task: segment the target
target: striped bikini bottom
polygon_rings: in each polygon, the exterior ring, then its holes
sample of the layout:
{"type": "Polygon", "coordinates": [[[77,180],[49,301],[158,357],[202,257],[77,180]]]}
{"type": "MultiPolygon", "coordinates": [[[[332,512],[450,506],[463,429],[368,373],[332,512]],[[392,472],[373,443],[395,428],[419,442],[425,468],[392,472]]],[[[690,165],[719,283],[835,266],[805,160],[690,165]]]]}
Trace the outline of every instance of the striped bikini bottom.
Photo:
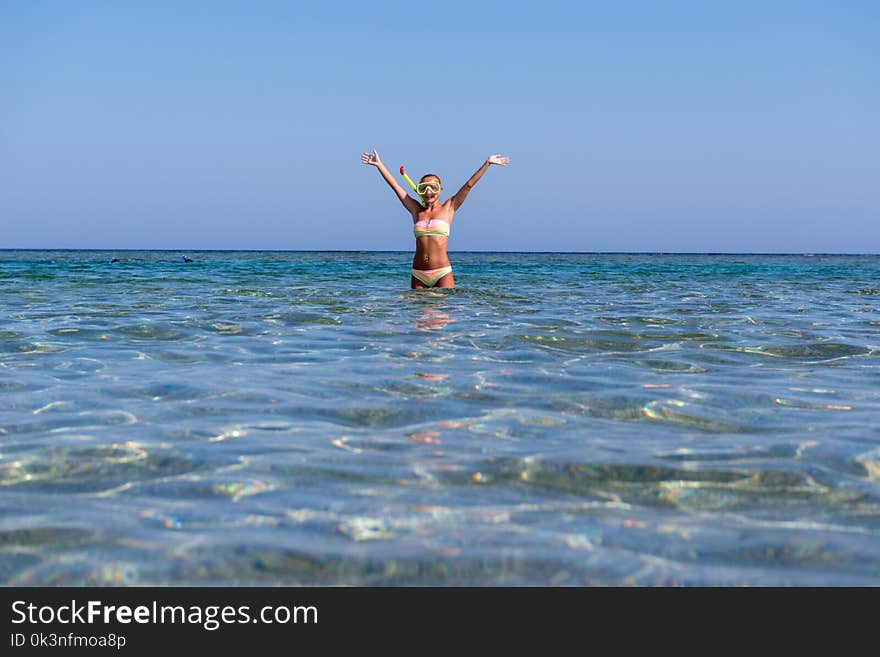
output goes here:
{"type": "Polygon", "coordinates": [[[439,269],[423,270],[412,269],[412,276],[428,287],[434,287],[438,281],[448,274],[452,272],[452,266],[447,266],[439,269]]]}

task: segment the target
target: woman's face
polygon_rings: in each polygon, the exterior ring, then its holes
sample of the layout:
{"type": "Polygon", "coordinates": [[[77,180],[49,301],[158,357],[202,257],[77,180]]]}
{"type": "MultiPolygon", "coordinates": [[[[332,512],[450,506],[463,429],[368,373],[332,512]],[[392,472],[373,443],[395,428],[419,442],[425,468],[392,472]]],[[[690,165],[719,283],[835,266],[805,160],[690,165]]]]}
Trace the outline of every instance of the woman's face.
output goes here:
{"type": "Polygon", "coordinates": [[[433,176],[429,176],[421,179],[418,186],[419,190],[426,202],[431,203],[437,199],[442,188],[439,179],[433,176]]]}

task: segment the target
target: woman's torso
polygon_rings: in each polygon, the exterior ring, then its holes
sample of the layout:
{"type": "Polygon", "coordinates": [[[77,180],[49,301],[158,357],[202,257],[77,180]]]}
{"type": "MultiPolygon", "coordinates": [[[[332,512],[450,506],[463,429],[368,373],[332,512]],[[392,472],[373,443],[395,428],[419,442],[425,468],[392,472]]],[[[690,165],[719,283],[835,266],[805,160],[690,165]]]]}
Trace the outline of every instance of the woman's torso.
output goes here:
{"type": "Polygon", "coordinates": [[[448,201],[431,209],[424,208],[413,214],[413,224],[416,246],[413,262],[413,268],[423,270],[442,268],[450,265],[447,253],[448,234],[451,228],[454,212],[451,206],[452,202],[448,201]],[[429,233],[421,235],[416,233],[429,233]]]}

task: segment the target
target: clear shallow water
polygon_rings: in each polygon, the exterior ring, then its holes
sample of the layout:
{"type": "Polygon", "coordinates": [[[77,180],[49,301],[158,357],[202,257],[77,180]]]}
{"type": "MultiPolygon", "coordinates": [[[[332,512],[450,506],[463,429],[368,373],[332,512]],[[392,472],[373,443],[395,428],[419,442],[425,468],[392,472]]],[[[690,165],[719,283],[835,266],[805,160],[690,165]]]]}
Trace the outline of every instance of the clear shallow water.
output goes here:
{"type": "Polygon", "coordinates": [[[0,251],[0,583],[8,585],[337,585],[879,585],[880,577],[880,256],[732,256],[520,254],[453,254],[457,291],[407,290],[411,253],[190,253],[193,264],[170,252],[0,251]]]}

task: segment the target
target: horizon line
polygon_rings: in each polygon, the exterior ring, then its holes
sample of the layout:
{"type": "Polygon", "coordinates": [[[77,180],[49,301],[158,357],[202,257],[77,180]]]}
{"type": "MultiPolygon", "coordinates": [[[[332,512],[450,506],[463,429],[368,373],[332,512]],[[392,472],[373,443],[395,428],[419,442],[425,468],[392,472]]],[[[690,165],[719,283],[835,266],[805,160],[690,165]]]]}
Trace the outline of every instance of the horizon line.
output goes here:
{"type": "MultiPolygon", "coordinates": [[[[23,251],[118,252],[145,252],[192,253],[196,252],[219,253],[410,253],[412,250],[391,249],[387,250],[381,249],[239,249],[205,248],[186,249],[174,248],[93,248],[53,247],[0,247],[0,252],[23,251]]],[[[880,252],[815,252],[811,251],[795,252],[753,251],[569,251],[547,250],[528,251],[518,250],[461,250],[448,253],[494,254],[499,253],[523,254],[598,255],[754,255],[781,256],[878,256],[880,252]]]]}

